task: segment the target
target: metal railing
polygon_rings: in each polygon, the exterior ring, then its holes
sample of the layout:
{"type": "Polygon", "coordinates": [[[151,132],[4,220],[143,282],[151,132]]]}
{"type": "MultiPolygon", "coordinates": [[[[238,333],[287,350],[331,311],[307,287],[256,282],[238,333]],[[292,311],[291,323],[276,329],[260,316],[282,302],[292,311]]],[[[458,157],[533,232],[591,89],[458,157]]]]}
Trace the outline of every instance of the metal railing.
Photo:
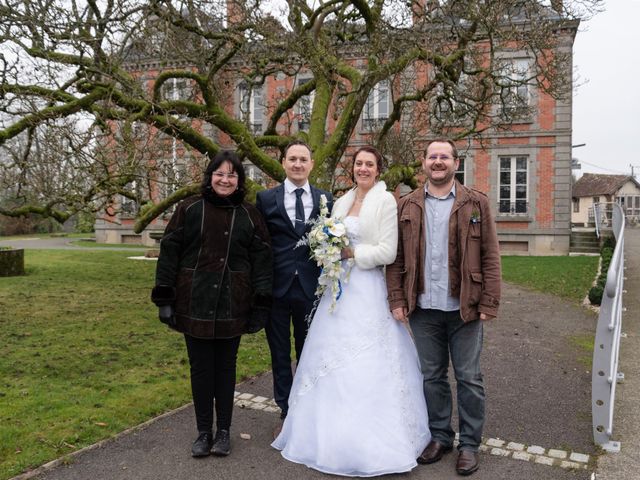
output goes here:
{"type": "MultiPolygon", "coordinates": [[[[606,283],[602,298],[595,336],[592,372],[592,418],[594,442],[605,450],[611,452],[619,452],[621,443],[612,440],[616,384],[624,379],[624,374],[618,372],[623,307],[622,302],[624,275],[624,236],[625,220],[624,213],[619,204],[606,204],[606,209],[611,208],[611,226],[616,240],[616,244],[608,271],[606,283]]],[[[596,231],[601,232],[602,225],[598,220],[602,216],[598,214],[605,205],[596,203],[594,210],[596,221],[596,231]]]]}
{"type": "Polygon", "coordinates": [[[614,203],[595,203],[589,210],[588,215],[589,221],[594,223],[597,237],[600,238],[601,232],[605,229],[612,229],[612,212],[614,203]]]}

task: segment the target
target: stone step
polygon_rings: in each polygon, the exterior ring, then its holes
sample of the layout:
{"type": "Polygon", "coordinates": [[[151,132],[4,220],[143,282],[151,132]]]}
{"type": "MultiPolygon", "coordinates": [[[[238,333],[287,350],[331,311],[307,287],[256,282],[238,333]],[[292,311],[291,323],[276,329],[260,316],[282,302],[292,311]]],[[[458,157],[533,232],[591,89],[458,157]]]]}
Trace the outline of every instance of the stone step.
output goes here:
{"type": "Polygon", "coordinates": [[[588,232],[572,232],[571,234],[571,238],[591,239],[598,240],[598,237],[594,234],[596,233],[588,232]]]}
{"type": "Polygon", "coordinates": [[[598,241],[587,240],[581,239],[570,239],[570,245],[584,246],[588,246],[596,248],[599,248],[600,245],[598,241]]]}
{"type": "Polygon", "coordinates": [[[598,247],[594,248],[593,247],[575,246],[570,246],[570,253],[592,253],[597,254],[601,251],[598,247]]]}

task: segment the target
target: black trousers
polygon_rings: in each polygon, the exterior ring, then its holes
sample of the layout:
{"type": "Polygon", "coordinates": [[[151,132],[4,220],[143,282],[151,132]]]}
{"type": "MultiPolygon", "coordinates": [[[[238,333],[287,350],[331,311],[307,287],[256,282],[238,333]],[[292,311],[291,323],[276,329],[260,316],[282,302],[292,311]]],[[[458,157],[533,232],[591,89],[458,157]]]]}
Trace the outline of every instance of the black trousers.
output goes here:
{"type": "Polygon", "coordinates": [[[216,423],[218,430],[223,429],[228,430],[231,424],[236,377],[236,366],[237,354],[240,342],[240,336],[228,339],[202,339],[185,335],[185,339],[189,358],[192,393],[195,409],[197,428],[199,432],[211,432],[213,428],[213,412],[215,400],[216,423]]]}
{"type": "Polygon", "coordinates": [[[306,317],[313,307],[313,299],[307,298],[296,275],[286,294],[282,297],[273,299],[270,317],[265,329],[271,355],[274,389],[274,398],[276,403],[281,409],[284,416],[288,411],[288,400],[293,380],[291,352],[291,322],[293,324],[294,343],[297,361],[301,355],[308,328],[306,317]]]}

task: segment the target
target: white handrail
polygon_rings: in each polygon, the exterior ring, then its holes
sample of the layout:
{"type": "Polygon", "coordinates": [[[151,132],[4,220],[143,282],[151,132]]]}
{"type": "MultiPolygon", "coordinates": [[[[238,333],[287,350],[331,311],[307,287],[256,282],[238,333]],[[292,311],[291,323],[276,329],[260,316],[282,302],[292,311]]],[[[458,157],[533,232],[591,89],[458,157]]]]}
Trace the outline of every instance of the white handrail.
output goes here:
{"type": "MultiPolygon", "coordinates": [[[[592,377],[592,413],[594,442],[605,450],[612,452],[618,452],[620,448],[620,443],[612,440],[616,384],[624,375],[618,372],[620,340],[622,328],[622,307],[624,256],[624,235],[625,219],[623,210],[619,204],[612,203],[612,227],[616,243],[607,274],[607,279],[602,298],[596,330],[594,345],[592,377]]],[[[601,232],[599,223],[601,204],[597,204],[593,206],[596,219],[596,230],[601,232]]]]}

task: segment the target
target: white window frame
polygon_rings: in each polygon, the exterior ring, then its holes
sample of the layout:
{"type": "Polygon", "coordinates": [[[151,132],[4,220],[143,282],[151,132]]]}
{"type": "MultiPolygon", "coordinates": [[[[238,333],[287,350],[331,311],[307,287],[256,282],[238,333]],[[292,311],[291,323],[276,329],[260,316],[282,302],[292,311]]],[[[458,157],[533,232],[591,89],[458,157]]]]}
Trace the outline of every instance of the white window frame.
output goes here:
{"type": "Polygon", "coordinates": [[[243,167],[245,172],[246,178],[252,181],[261,185],[264,185],[264,175],[260,169],[255,165],[248,161],[243,162],[243,167]]]}
{"type": "MultiPolygon", "coordinates": [[[[297,102],[297,125],[299,131],[309,131],[310,126],[312,110],[315,97],[315,89],[312,92],[299,98],[297,102]]],[[[313,79],[309,77],[307,78],[299,78],[296,83],[296,87],[299,87],[313,79]]]]}
{"type": "Polygon", "coordinates": [[[621,206],[626,217],[640,217],[640,195],[626,194],[624,195],[616,196],[616,202],[621,206]]]}
{"type": "Polygon", "coordinates": [[[239,117],[244,121],[248,120],[249,125],[253,133],[263,133],[264,112],[263,87],[259,85],[251,87],[251,94],[250,99],[248,94],[249,88],[245,82],[243,82],[238,85],[238,95],[239,117]]]}
{"type": "Polygon", "coordinates": [[[459,93],[472,88],[471,84],[471,80],[469,76],[462,71],[456,86],[448,85],[446,88],[444,83],[439,83],[436,87],[436,93],[434,109],[434,113],[439,121],[447,123],[450,122],[463,121],[468,116],[468,112],[460,112],[464,106],[456,96],[456,91],[460,96],[465,94],[459,93]]]}
{"type": "Polygon", "coordinates": [[[529,215],[529,196],[530,192],[529,183],[530,176],[529,171],[529,158],[525,155],[503,155],[498,157],[498,189],[497,193],[498,203],[498,215],[510,215],[525,216],[529,215]],[[518,187],[525,187],[525,198],[517,198],[518,187]],[[509,187],[509,195],[508,199],[502,196],[502,187],[509,187]],[[508,185],[502,182],[503,174],[509,172],[509,181],[508,185]],[[525,173],[525,182],[518,183],[518,173],[525,173]],[[509,160],[509,166],[507,170],[503,166],[503,161],[509,160]],[[508,208],[505,208],[507,202],[508,201],[508,208]],[[524,169],[520,166],[524,163],[524,169]]]}
{"type": "Polygon", "coordinates": [[[507,61],[503,71],[503,80],[500,93],[500,105],[501,111],[504,116],[517,116],[522,114],[524,110],[529,108],[531,104],[531,93],[528,83],[524,83],[531,77],[531,61],[527,58],[514,58],[507,61]]]}
{"type": "Polygon", "coordinates": [[[467,158],[463,156],[461,156],[457,159],[459,160],[459,164],[458,168],[455,173],[455,177],[461,184],[465,185],[466,183],[466,163],[467,158]]]}
{"type": "Polygon", "coordinates": [[[177,78],[173,77],[165,81],[161,88],[162,92],[162,98],[168,101],[186,100],[190,100],[193,92],[190,84],[186,78],[177,78]]]}
{"type": "MultiPolygon", "coordinates": [[[[135,199],[130,198],[124,195],[120,195],[120,217],[134,217],[138,214],[140,207],[139,202],[135,199]]],[[[133,180],[124,187],[131,191],[139,199],[141,196],[140,188],[136,180],[133,180]]]]}
{"type": "Polygon", "coordinates": [[[377,83],[371,90],[364,106],[362,116],[364,129],[373,129],[381,126],[389,117],[391,109],[391,90],[389,80],[385,79],[377,83]]]}

